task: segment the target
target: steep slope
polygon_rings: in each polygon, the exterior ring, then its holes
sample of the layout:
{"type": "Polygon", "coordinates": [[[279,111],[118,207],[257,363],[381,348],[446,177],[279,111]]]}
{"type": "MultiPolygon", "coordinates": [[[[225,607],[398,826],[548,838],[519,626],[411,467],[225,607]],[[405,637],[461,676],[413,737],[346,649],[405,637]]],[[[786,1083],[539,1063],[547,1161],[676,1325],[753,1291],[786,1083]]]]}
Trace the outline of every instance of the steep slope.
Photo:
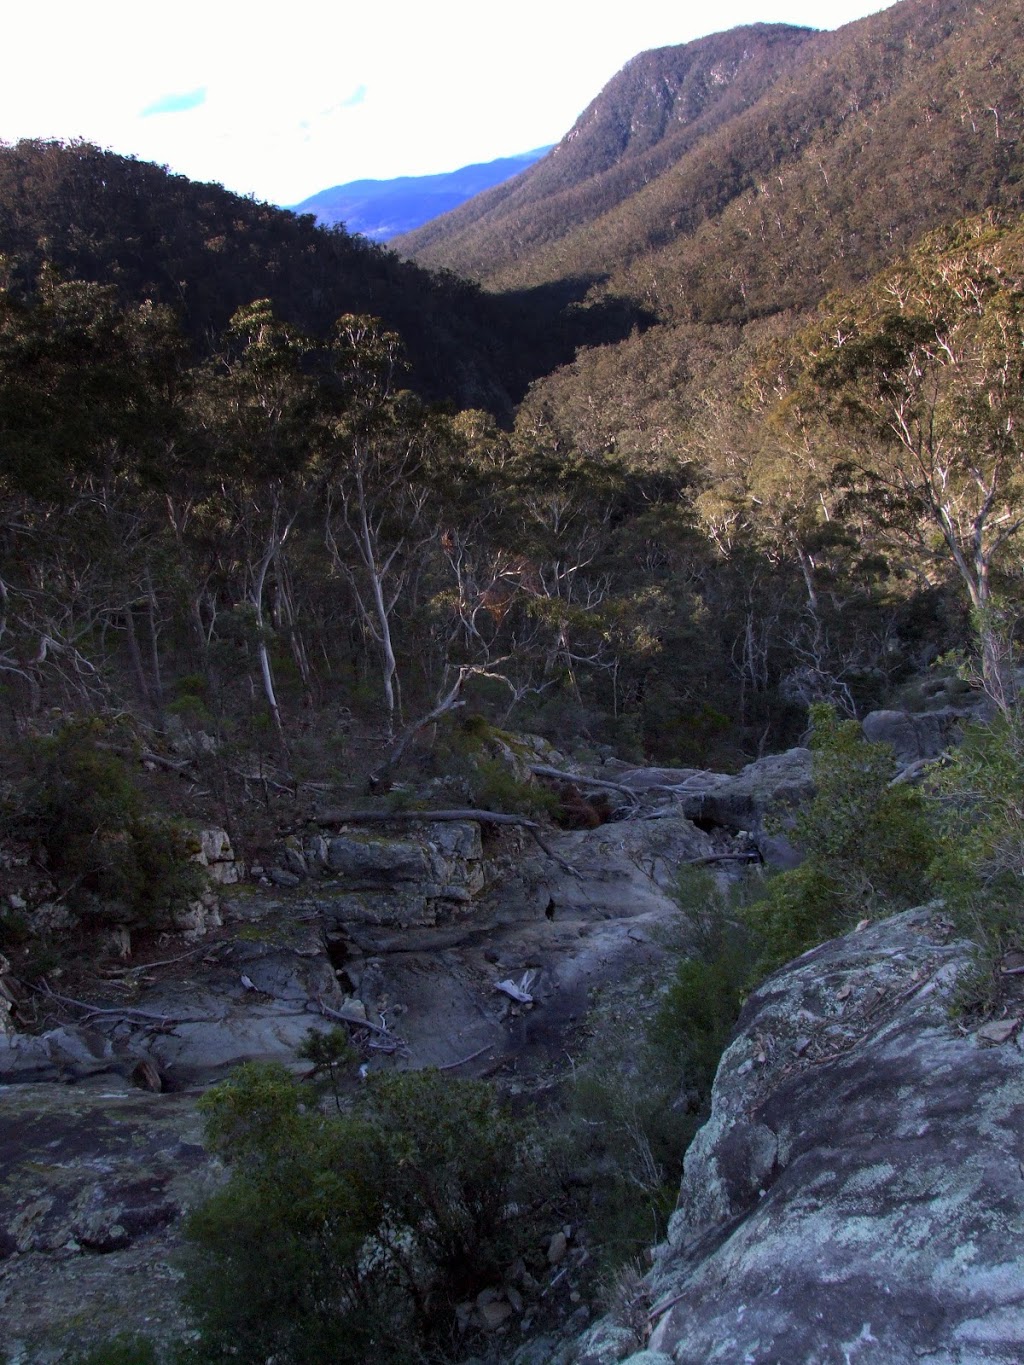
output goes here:
{"type": "Polygon", "coordinates": [[[199,348],[206,347],[238,307],[257,298],[270,298],[280,316],[313,332],[324,333],[343,312],[371,312],[402,334],[412,360],[412,383],[427,396],[505,411],[533,376],[557,362],[553,328],[544,333],[555,350],[536,358],[523,341],[539,329],[536,316],[520,304],[515,309],[450,276],[439,277],[341,229],[323,230],[312,219],[229,193],[217,184],[198,184],[157,167],[87,145],[35,141],[0,147],[0,255],[6,258],[6,281],[16,290],[30,290],[44,261],[65,275],[116,285],[127,299],[149,298],[175,307],[199,348]]]}
{"type": "Polygon", "coordinates": [[[958,982],[970,972],[970,945],[949,940],[950,927],[932,907],[911,911],[823,945],[786,966],[751,995],[716,1076],[710,1117],[686,1155],[679,1201],[652,1270],[636,1288],[631,1321],[642,1325],[637,1336],[610,1318],[598,1323],[576,1347],[546,1356],[554,1365],[645,1362],[856,1362],[860,1365],[1017,1365],[1024,1336],[1024,1275],[1011,1244],[1021,1217],[1021,1100],[1024,1064],[1018,1039],[1019,1014],[972,1030],[949,1013],[958,982]]]}
{"type": "Polygon", "coordinates": [[[361,234],[379,242],[413,231],[435,217],[454,210],[469,199],[516,176],[543,156],[551,148],[547,147],[518,155],[466,166],[447,173],[380,180],[371,179],[348,182],[312,195],[293,207],[296,213],[313,213],[321,226],[344,225],[349,232],[361,234]]]}
{"type": "MultiPolygon", "coordinates": [[[[993,0],[982,8],[963,0],[904,0],[899,5],[833,33],[748,29],[638,58],[611,83],[561,144],[508,191],[497,190],[396,244],[419,260],[472,274],[497,290],[572,277],[607,281],[608,290],[641,300],[664,317],[741,320],[762,311],[806,305],[832,285],[862,278],[936,222],[990,205],[1019,204],[1024,184],[1024,19],[1016,0],[993,0]],[[714,74],[732,54],[733,73],[685,130],[658,138],[639,158],[628,143],[585,158],[590,179],[571,173],[559,182],[559,169],[589,130],[623,125],[620,105],[637,69],[666,70],[672,61],[714,74]]],[[[641,100],[630,125],[644,128],[645,106],[641,100]]]]}
{"type": "Polygon", "coordinates": [[[625,66],[577,120],[573,128],[548,155],[517,180],[484,194],[453,214],[395,242],[407,255],[489,280],[500,276],[503,270],[621,204],[760,97],[812,32],[784,25],[754,25],[711,36],[686,45],[642,53],[625,66]]]}

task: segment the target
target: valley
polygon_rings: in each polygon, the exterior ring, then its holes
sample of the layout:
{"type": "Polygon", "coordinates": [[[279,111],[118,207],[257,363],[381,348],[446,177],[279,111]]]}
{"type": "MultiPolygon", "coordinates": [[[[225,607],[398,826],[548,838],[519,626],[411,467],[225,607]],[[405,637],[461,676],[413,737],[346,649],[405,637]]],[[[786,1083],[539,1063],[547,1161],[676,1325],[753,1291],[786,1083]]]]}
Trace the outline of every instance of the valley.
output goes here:
{"type": "Polygon", "coordinates": [[[907,0],[832,33],[761,23],[636,56],[557,144],[519,173],[385,246],[78,141],[0,144],[0,1304],[5,1365],[189,1365],[391,1361],[398,1365],[691,1365],[713,1361],[1014,1363],[1024,1343],[1024,1283],[1012,1251],[1019,1221],[1024,726],[1020,645],[1024,527],[1024,30],[1010,1],[907,0]]]}

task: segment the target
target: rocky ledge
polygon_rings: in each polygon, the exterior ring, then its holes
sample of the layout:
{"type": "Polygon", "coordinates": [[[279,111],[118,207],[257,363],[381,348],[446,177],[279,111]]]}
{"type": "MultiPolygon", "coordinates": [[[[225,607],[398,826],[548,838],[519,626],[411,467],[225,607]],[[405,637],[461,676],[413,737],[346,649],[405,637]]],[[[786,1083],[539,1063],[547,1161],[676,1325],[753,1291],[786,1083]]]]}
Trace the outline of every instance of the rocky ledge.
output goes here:
{"type": "Polygon", "coordinates": [[[950,995],[969,955],[936,910],[923,908],[820,946],[774,975],[750,998],[716,1077],[711,1116],[688,1152],[678,1207],[651,1272],[637,1289],[628,1323],[605,1318],[568,1357],[582,1365],[707,1365],[711,1362],[751,1365],[973,1365],[1020,1362],[1024,1348],[1024,1267],[1019,1256],[1024,1223],[1024,1054],[1017,1016],[967,1030],[949,1016],[950,995]]]}

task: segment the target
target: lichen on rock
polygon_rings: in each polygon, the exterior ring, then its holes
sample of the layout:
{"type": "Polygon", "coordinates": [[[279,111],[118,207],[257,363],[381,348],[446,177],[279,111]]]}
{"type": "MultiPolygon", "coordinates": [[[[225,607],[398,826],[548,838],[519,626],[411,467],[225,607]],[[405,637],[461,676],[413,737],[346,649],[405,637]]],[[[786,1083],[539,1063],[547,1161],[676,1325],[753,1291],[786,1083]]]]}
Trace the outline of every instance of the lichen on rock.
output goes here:
{"type": "MultiPolygon", "coordinates": [[[[749,1000],[715,1082],[711,1114],[687,1154],[678,1207],[648,1280],[652,1303],[648,1347],[683,1365],[741,1361],[917,1363],[1019,1362],[1024,1341],[1024,1274],[1018,1254],[1024,1219],[1024,1054],[1012,1034],[998,1047],[950,1020],[949,996],[970,948],[954,940],[936,907],[913,910],[816,948],[769,978],[749,1000]]],[[[580,1345],[579,1362],[597,1360],[607,1326],[600,1323],[580,1345]]]]}

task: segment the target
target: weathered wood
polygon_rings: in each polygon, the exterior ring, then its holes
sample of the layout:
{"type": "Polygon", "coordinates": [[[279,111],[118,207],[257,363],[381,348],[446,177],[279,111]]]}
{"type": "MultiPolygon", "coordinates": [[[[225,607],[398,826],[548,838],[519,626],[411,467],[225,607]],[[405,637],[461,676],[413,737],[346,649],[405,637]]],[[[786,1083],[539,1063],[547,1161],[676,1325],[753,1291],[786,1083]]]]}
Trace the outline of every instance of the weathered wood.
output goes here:
{"type": "Polygon", "coordinates": [[[86,1011],[80,1022],[84,1023],[94,1019],[103,1018],[120,1019],[129,1023],[154,1024],[162,1028],[170,1028],[182,1023],[217,1022],[217,1016],[175,1015],[161,1015],[153,1012],[127,1007],[102,1007],[59,994],[45,984],[41,986],[33,986],[29,988],[57,1003],[86,1011]]]}
{"type": "Polygon", "coordinates": [[[532,829],[540,828],[539,823],[525,816],[466,808],[419,811],[357,811],[353,812],[327,811],[318,813],[314,818],[316,823],[326,825],[340,825],[354,823],[429,822],[444,822],[467,821],[481,823],[517,825],[532,829]]]}
{"type": "Polygon", "coordinates": [[[597,787],[614,791],[624,794],[635,804],[640,804],[640,796],[635,790],[623,784],[605,779],[566,772],[547,765],[531,764],[528,769],[532,774],[551,778],[573,784],[597,787]]]}
{"type": "Polygon", "coordinates": [[[741,853],[724,853],[707,855],[696,858],[683,860],[685,864],[697,866],[720,862],[752,862],[761,860],[761,855],[756,849],[741,853]]]}
{"type": "Polygon", "coordinates": [[[458,1060],[443,1065],[436,1068],[439,1071],[446,1071],[455,1069],[475,1059],[492,1048],[495,1044],[486,1044],[474,1052],[458,1060]]]}

